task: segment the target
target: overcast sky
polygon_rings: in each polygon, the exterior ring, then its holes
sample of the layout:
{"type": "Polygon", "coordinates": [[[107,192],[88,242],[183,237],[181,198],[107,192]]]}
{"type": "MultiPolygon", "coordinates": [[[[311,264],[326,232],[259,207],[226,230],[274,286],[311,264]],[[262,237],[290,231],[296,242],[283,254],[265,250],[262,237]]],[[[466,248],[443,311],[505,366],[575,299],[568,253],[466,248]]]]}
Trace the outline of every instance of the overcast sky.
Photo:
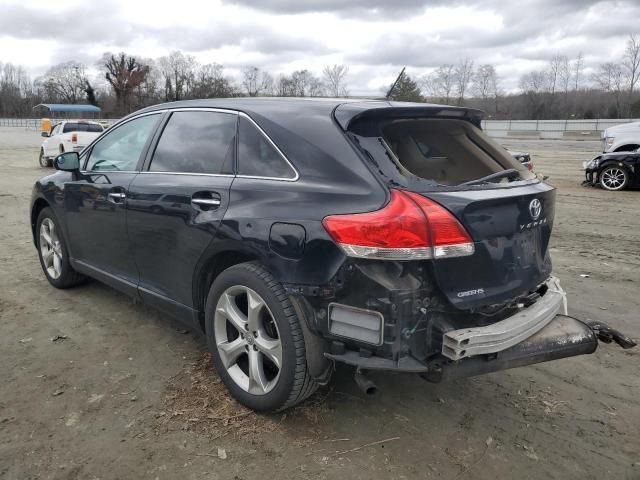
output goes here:
{"type": "Polygon", "coordinates": [[[443,63],[454,63],[458,58],[471,57],[477,64],[490,63],[495,65],[506,90],[516,89],[520,75],[532,69],[542,68],[556,52],[573,58],[582,50],[588,70],[598,63],[622,57],[626,35],[640,32],[640,0],[605,1],[575,0],[180,0],[173,1],[107,0],[0,0],[0,61],[24,65],[32,76],[40,75],[52,64],[70,60],[78,60],[94,68],[102,53],[123,51],[144,57],[158,57],[176,49],[192,54],[202,63],[217,62],[223,64],[228,74],[237,74],[243,66],[256,65],[276,74],[307,68],[319,74],[323,64],[344,63],[350,66],[349,85],[351,94],[379,94],[382,87],[391,83],[402,66],[407,65],[409,74],[418,76],[443,63]]]}

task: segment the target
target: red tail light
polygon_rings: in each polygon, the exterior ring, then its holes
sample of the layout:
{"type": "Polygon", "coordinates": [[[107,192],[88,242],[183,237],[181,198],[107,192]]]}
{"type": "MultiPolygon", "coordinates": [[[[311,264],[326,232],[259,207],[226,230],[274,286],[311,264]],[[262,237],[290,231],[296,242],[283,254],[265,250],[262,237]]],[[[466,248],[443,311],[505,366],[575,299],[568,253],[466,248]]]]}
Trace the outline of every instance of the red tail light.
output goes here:
{"type": "Polygon", "coordinates": [[[72,133],[71,139],[72,143],[77,143],[77,138],[78,140],[77,133],[72,133]]]}
{"type": "Polygon", "coordinates": [[[327,216],[323,221],[324,228],[339,245],[347,255],[356,257],[395,260],[409,260],[454,257],[474,254],[474,243],[464,228],[452,214],[440,205],[418,194],[391,189],[391,200],[387,205],[378,211],[354,214],[327,216]]]}

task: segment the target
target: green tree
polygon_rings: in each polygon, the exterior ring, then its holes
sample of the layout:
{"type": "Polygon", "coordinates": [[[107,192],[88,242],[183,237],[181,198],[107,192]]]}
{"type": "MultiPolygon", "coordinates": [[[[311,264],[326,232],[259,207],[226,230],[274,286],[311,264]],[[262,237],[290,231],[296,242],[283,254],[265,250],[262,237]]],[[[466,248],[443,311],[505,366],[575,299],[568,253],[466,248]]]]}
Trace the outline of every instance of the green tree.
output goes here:
{"type": "Polygon", "coordinates": [[[421,102],[425,101],[416,82],[410,76],[403,72],[390,93],[389,98],[396,101],[421,102]]]}

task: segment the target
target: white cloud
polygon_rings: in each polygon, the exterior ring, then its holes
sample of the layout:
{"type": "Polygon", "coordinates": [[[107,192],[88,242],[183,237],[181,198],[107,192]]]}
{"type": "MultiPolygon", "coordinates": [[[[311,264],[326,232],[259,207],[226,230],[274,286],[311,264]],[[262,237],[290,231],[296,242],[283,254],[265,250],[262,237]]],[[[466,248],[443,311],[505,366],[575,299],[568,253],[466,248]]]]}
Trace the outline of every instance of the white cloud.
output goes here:
{"type": "Polygon", "coordinates": [[[393,79],[402,65],[407,65],[409,73],[418,76],[443,63],[452,63],[461,58],[470,57],[477,63],[495,63],[507,91],[516,88],[519,76],[533,68],[541,68],[556,52],[572,57],[583,51],[588,68],[592,68],[599,62],[621,56],[627,34],[639,31],[640,6],[637,1],[557,0],[466,0],[438,1],[416,0],[234,0],[181,0],[177,2],[116,0],[83,1],[0,0],[3,4],[0,19],[0,61],[24,65],[33,75],[42,74],[49,64],[74,59],[87,63],[92,67],[104,51],[123,51],[143,57],[157,57],[179,48],[204,63],[217,62],[226,66],[232,74],[247,65],[258,65],[276,74],[305,67],[319,74],[324,63],[347,63],[350,67],[350,89],[353,94],[376,94],[393,79]]]}

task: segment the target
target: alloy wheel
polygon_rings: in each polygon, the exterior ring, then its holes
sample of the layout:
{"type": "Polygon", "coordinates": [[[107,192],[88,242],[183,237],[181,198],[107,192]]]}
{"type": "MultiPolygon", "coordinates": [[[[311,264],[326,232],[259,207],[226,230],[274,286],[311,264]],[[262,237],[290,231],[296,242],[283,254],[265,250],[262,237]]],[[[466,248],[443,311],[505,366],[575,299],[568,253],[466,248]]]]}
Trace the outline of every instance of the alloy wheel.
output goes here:
{"type": "Polygon", "coordinates": [[[625,183],[626,179],[626,175],[624,171],[618,168],[610,168],[602,172],[601,182],[603,186],[607,189],[612,190],[617,190],[621,188],[625,183]]]}
{"type": "Polygon", "coordinates": [[[215,340],[221,363],[233,381],[246,392],[255,395],[264,395],[270,392],[277,384],[282,366],[282,344],[275,320],[264,299],[255,291],[245,286],[237,285],[224,290],[217,303],[214,316],[214,328],[215,340]]]}
{"type": "Polygon", "coordinates": [[[39,158],[39,162],[41,167],[45,168],[49,166],[48,159],[44,156],[44,152],[41,150],[39,158]]]}
{"type": "Polygon", "coordinates": [[[39,241],[40,251],[47,273],[51,278],[55,279],[59,278],[62,273],[62,246],[59,239],[54,222],[51,218],[45,218],[41,223],[40,228],[39,241]]]}

